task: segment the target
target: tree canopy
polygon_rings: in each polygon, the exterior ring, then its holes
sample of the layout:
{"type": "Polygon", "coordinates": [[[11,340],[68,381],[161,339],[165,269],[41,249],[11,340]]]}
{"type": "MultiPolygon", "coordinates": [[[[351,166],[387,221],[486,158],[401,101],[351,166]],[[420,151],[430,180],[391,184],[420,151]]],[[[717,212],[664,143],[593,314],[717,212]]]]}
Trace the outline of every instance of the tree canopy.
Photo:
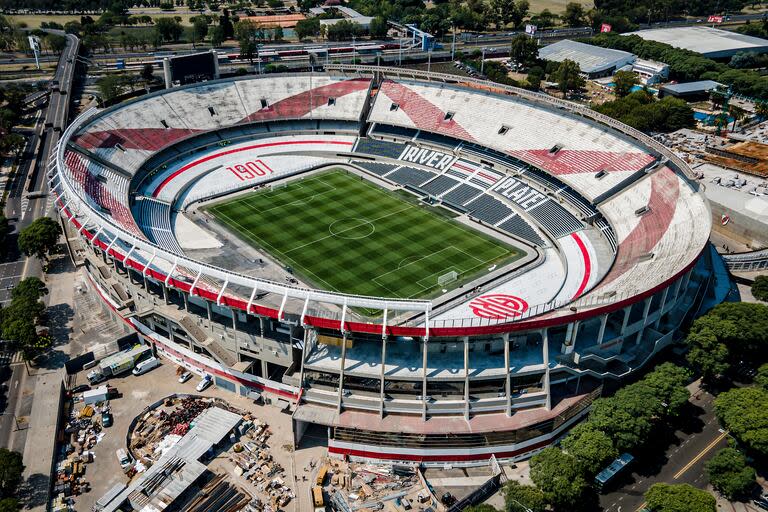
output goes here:
{"type": "Polygon", "coordinates": [[[633,87],[639,84],[639,80],[637,74],[631,71],[619,71],[614,74],[613,80],[615,85],[614,89],[617,97],[622,98],[630,94],[633,87]]]}
{"type": "Polygon", "coordinates": [[[0,499],[13,498],[21,481],[24,468],[22,460],[22,456],[19,452],[11,451],[5,448],[0,448],[0,499]]]}
{"type": "Polygon", "coordinates": [[[715,412],[723,425],[744,447],[760,456],[768,456],[768,406],[768,390],[757,386],[751,387],[734,388],[719,395],[715,401],[715,412]]]}
{"type": "Polygon", "coordinates": [[[587,476],[592,477],[601,471],[605,465],[617,457],[619,453],[608,434],[596,429],[592,423],[583,423],[576,426],[561,443],[562,450],[575,457],[581,465],[584,472],[587,476]]]}
{"type": "Polygon", "coordinates": [[[42,217],[35,220],[27,227],[20,231],[18,239],[18,248],[28,256],[36,256],[43,261],[47,261],[48,256],[58,243],[59,236],[61,232],[59,224],[54,220],[48,217],[42,217]]]}
{"type": "Polygon", "coordinates": [[[533,486],[523,485],[515,481],[508,481],[504,488],[505,506],[505,512],[526,512],[526,509],[535,512],[545,512],[546,508],[546,502],[544,494],[541,490],[533,486]]]}
{"type": "Polygon", "coordinates": [[[768,275],[762,275],[756,277],[751,287],[751,292],[754,297],[759,300],[764,302],[768,302],[768,275]]]}
{"type": "Polygon", "coordinates": [[[580,90],[585,84],[585,80],[581,75],[581,70],[577,62],[575,62],[568,59],[562,61],[553,75],[553,80],[557,82],[558,88],[563,94],[567,96],[568,92],[580,90]]]}
{"type": "MultiPolygon", "coordinates": [[[[691,107],[685,101],[668,96],[658,101],[652,94],[644,90],[638,90],[618,99],[594,106],[594,110],[609,116],[644,132],[671,132],[686,127],[695,127],[695,121],[691,107]]],[[[621,86],[632,88],[627,82],[621,86]]]]}
{"type": "Polygon", "coordinates": [[[653,512],[716,512],[716,501],[714,497],[705,491],[698,489],[687,484],[674,485],[661,483],[658,483],[651,486],[645,495],[647,506],[653,512]]]}
{"type": "Polygon", "coordinates": [[[710,381],[726,374],[733,364],[742,360],[761,362],[768,360],[768,305],[736,302],[721,304],[712,309],[709,313],[695,320],[692,325],[686,340],[690,350],[688,356],[689,361],[701,371],[704,379],[710,381]]]}
{"type": "Polygon", "coordinates": [[[706,469],[710,482],[716,490],[729,500],[734,500],[748,496],[755,485],[755,470],[747,465],[746,457],[736,449],[728,447],[721,450],[707,462],[706,469]]]}
{"type": "Polygon", "coordinates": [[[555,447],[548,447],[533,457],[530,462],[530,475],[532,480],[543,493],[547,501],[556,507],[566,510],[572,510],[580,504],[588,485],[582,473],[580,465],[574,456],[568,454],[555,447]]]}

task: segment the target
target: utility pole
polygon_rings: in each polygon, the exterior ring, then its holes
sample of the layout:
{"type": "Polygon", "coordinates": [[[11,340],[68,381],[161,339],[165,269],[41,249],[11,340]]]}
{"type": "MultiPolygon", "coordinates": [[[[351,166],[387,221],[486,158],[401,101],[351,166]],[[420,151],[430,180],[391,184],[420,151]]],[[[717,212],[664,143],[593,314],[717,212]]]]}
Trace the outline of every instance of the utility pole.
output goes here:
{"type": "Polygon", "coordinates": [[[428,51],[428,73],[431,72],[431,61],[432,49],[431,47],[428,51]]]}
{"type": "Polygon", "coordinates": [[[483,48],[482,51],[481,68],[480,70],[481,76],[484,72],[484,64],[486,48],[483,48]]]}
{"type": "Polygon", "coordinates": [[[352,39],[353,44],[352,47],[352,65],[355,65],[355,37],[353,34],[352,39]]]}

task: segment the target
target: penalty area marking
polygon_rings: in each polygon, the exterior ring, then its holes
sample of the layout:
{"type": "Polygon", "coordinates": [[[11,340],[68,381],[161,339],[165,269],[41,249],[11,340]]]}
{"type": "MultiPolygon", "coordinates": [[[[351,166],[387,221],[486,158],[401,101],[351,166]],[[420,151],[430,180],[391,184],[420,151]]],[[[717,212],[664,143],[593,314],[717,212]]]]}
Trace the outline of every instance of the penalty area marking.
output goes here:
{"type": "Polygon", "coordinates": [[[328,229],[330,234],[338,238],[350,240],[357,240],[366,238],[375,233],[375,228],[374,224],[366,219],[353,217],[336,220],[329,225],[328,229]],[[344,233],[358,229],[364,226],[367,226],[367,233],[357,236],[349,234],[350,235],[344,234],[344,233]],[[334,228],[336,226],[342,225],[347,222],[354,222],[359,223],[342,229],[334,228]]]}

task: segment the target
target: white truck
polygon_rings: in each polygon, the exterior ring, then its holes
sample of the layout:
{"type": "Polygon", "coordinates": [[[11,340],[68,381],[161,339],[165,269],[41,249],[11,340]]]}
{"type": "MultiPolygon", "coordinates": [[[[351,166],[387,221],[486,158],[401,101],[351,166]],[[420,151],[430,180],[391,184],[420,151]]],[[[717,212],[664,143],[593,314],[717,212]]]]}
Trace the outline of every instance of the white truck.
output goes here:
{"type": "Polygon", "coordinates": [[[137,362],[143,358],[151,352],[151,347],[147,345],[137,345],[129,349],[109,356],[100,361],[96,367],[86,375],[90,384],[97,384],[104,381],[110,377],[119,375],[133,369],[137,362]]]}

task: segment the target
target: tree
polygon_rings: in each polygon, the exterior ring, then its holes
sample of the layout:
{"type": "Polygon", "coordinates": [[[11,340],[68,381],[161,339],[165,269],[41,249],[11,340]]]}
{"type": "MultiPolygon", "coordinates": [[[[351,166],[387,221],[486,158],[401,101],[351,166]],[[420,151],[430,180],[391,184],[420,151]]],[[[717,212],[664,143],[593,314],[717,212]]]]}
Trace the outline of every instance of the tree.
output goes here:
{"type": "Polygon", "coordinates": [[[595,400],[588,420],[595,429],[603,432],[611,438],[617,450],[621,452],[630,451],[648,440],[653,425],[647,415],[641,412],[638,414],[636,408],[622,402],[622,398],[618,394],[614,396],[595,400]]]}
{"type": "Polygon", "coordinates": [[[763,363],[758,369],[754,378],[754,383],[764,389],[768,390],[768,363],[763,363]]]}
{"type": "Polygon", "coordinates": [[[18,486],[21,481],[24,468],[22,460],[22,455],[18,452],[9,450],[5,448],[0,448],[0,497],[5,498],[12,498],[16,493],[18,486]]]}
{"type": "Polygon", "coordinates": [[[594,428],[592,424],[588,422],[577,426],[562,440],[561,447],[567,453],[575,457],[588,477],[592,477],[601,471],[606,464],[617,457],[619,453],[613,444],[612,440],[603,432],[594,428]]]}
{"type": "Polygon", "coordinates": [[[32,222],[29,226],[20,231],[18,239],[18,248],[28,256],[34,255],[43,261],[47,261],[47,258],[50,253],[57,245],[61,229],[58,223],[49,217],[41,217],[32,222]]]}
{"type": "Polygon", "coordinates": [[[17,37],[17,29],[10,19],[0,13],[0,51],[11,51],[16,47],[17,37]]]}
{"type": "Polygon", "coordinates": [[[237,22],[234,27],[235,35],[240,47],[240,58],[247,59],[252,63],[254,57],[258,51],[257,28],[250,20],[243,20],[237,22]]]}
{"type": "Polygon", "coordinates": [[[646,386],[652,390],[654,395],[661,401],[668,417],[674,417],[678,416],[682,408],[688,401],[690,397],[690,393],[685,385],[691,380],[692,374],[688,369],[681,367],[669,362],[667,362],[658,366],[641,381],[642,385],[646,386]]]}
{"type": "Polygon", "coordinates": [[[18,158],[26,145],[26,140],[24,136],[18,133],[9,133],[0,139],[0,151],[7,154],[14,155],[18,158]]]}
{"type": "Polygon", "coordinates": [[[11,297],[13,301],[24,301],[28,303],[39,301],[43,296],[47,295],[49,291],[44,283],[39,278],[32,276],[22,280],[11,290],[11,297]]]}
{"type": "Polygon", "coordinates": [[[532,480],[544,494],[546,500],[557,508],[561,508],[565,510],[572,510],[580,502],[587,487],[587,483],[582,474],[581,469],[575,457],[565,453],[556,447],[548,447],[533,457],[530,463],[530,475],[532,480]]]}
{"type": "Polygon", "coordinates": [[[219,47],[224,41],[224,31],[222,27],[217,25],[210,28],[209,33],[211,45],[214,47],[219,47]]]}
{"type": "Polygon", "coordinates": [[[735,388],[720,394],[715,401],[715,413],[725,428],[746,448],[761,456],[768,456],[768,408],[764,405],[768,403],[768,390],[760,387],[745,387],[741,388],[735,388]]]}
{"type": "Polygon", "coordinates": [[[577,2],[570,2],[566,4],[566,8],[563,19],[568,27],[581,27],[585,25],[585,12],[583,6],[577,2]]]}
{"type": "Polygon", "coordinates": [[[294,29],[296,35],[300,40],[305,39],[311,37],[317,37],[320,33],[320,19],[316,18],[310,18],[298,21],[294,29]]]}
{"type": "Polygon", "coordinates": [[[705,491],[697,489],[687,484],[674,485],[658,483],[651,486],[645,495],[647,506],[652,512],[716,512],[716,501],[714,497],[705,491]]]}
{"type": "Polygon", "coordinates": [[[535,39],[523,34],[521,34],[514,37],[510,45],[510,58],[517,64],[526,66],[535,62],[538,56],[538,44],[535,39]]]}
{"type": "Polygon", "coordinates": [[[626,96],[632,92],[632,88],[638,84],[639,84],[639,80],[636,74],[630,71],[618,71],[614,76],[614,81],[615,85],[614,89],[617,97],[622,98],[626,96]]]}
{"type": "Polygon", "coordinates": [[[48,33],[45,37],[46,44],[56,55],[61,54],[66,47],[67,41],[65,37],[61,35],[48,33]]]}
{"type": "Polygon", "coordinates": [[[464,508],[465,512],[500,512],[496,508],[490,505],[486,504],[480,504],[478,505],[472,506],[465,509],[464,508]]]}
{"type": "Polygon", "coordinates": [[[529,4],[528,0],[491,0],[491,8],[496,19],[497,24],[501,26],[505,26],[511,23],[515,27],[519,25],[527,15],[529,10],[529,4]]]}
{"type": "Polygon", "coordinates": [[[107,102],[125,93],[127,88],[124,78],[119,75],[105,75],[97,81],[97,86],[99,90],[101,98],[103,101],[107,102]]]}
{"type": "Polygon", "coordinates": [[[768,275],[762,275],[756,277],[751,287],[751,291],[753,296],[757,299],[764,302],[768,302],[768,275]]]}
{"type": "Polygon", "coordinates": [[[705,315],[693,322],[686,341],[690,349],[688,356],[689,361],[701,371],[704,379],[709,382],[726,374],[733,363],[744,360],[761,362],[768,360],[768,305],[739,302],[720,304],[705,315]]]}
{"type": "Polygon", "coordinates": [[[14,498],[5,498],[0,500],[0,512],[19,512],[20,508],[18,501],[14,498]]]}
{"type": "Polygon", "coordinates": [[[736,449],[728,447],[721,450],[711,459],[706,463],[706,469],[710,482],[717,491],[731,501],[748,496],[755,485],[755,470],[747,465],[746,457],[736,449]]]}
{"type": "Polygon", "coordinates": [[[515,481],[508,481],[504,488],[505,512],[524,512],[528,511],[537,512],[544,512],[546,508],[546,502],[544,494],[541,490],[535,487],[527,485],[523,485],[515,481]]]}
{"type": "Polygon", "coordinates": [[[155,19],[155,29],[163,41],[169,41],[178,42],[184,31],[181,23],[172,18],[165,17],[155,19]]]}
{"type": "Polygon", "coordinates": [[[369,29],[369,33],[372,38],[381,39],[386,37],[388,32],[388,27],[387,20],[381,16],[377,16],[372,19],[370,23],[369,29]]]}
{"type": "Polygon", "coordinates": [[[141,72],[141,79],[148,83],[154,81],[154,68],[152,63],[147,63],[143,65],[141,72]]]}
{"type": "Polygon", "coordinates": [[[564,97],[567,97],[568,92],[579,90],[585,85],[585,81],[581,74],[580,66],[572,60],[566,59],[559,66],[554,74],[553,78],[558,84],[558,89],[563,93],[564,97]]]}
{"type": "Polygon", "coordinates": [[[192,29],[192,33],[193,47],[196,42],[202,42],[208,33],[209,24],[207,18],[202,16],[195,17],[192,29]]]}

